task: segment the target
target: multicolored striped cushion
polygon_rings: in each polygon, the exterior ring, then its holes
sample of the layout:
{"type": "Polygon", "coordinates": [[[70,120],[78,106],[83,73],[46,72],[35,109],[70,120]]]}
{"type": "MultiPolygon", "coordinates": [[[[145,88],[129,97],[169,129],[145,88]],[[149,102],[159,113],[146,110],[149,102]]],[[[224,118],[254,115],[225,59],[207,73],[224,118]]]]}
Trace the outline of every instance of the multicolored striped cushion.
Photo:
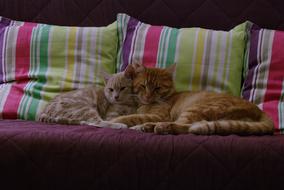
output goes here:
{"type": "Polygon", "coordinates": [[[103,81],[97,76],[102,68],[106,71],[111,73],[115,71],[115,67],[117,48],[117,27],[116,22],[106,27],[70,27],[15,21],[6,18],[0,17],[0,98],[0,118],[9,119],[23,119],[34,120],[38,114],[50,99],[61,92],[83,87],[94,83],[100,85],[103,81]]]}
{"type": "Polygon", "coordinates": [[[246,53],[246,57],[244,73],[245,78],[243,87],[242,92],[242,96],[246,99],[258,105],[262,109],[269,114],[274,121],[276,129],[276,133],[284,132],[284,31],[279,31],[266,29],[262,29],[255,25],[252,25],[250,32],[248,46],[246,53]]]}
{"type": "Polygon", "coordinates": [[[164,67],[177,62],[177,71],[175,76],[176,86],[178,90],[191,90],[195,91],[202,90],[221,91],[230,93],[234,95],[240,95],[242,73],[242,69],[246,39],[246,23],[240,25],[229,31],[219,31],[200,28],[184,28],[178,29],[165,26],[155,26],[143,23],[125,14],[118,14],[117,18],[119,38],[119,45],[117,67],[118,72],[124,70],[129,63],[138,62],[150,67],[164,67]]]}

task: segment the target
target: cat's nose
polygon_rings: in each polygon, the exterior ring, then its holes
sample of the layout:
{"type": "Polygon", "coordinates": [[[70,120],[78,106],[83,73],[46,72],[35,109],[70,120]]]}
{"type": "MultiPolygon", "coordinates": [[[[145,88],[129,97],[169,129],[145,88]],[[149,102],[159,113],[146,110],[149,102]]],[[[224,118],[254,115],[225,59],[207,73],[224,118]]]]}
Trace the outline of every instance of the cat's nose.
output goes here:
{"type": "Polygon", "coordinates": [[[114,98],[116,99],[114,100],[118,100],[119,98],[119,96],[117,94],[114,98]]]}
{"type": "Polygon", "coordinates": [[[151,94],[147,94],[145,95],[146,99],[150,99],[151,98],[151,94]]]}

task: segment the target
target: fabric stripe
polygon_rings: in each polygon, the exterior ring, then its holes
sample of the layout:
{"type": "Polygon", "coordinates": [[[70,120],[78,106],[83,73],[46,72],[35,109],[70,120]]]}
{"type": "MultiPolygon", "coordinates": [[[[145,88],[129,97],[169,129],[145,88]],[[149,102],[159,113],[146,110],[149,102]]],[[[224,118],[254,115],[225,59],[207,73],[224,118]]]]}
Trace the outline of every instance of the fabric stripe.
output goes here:
{"type": "Polygon", "coordinates": [[[17,119],[18,114],[17,111],[19,107],[20,102],[23,95],[24,94],[23,89],[26,85],[28,82],[28,74],[30,62],[30,43],[32,30],[35,25],[36,24],[26,23],[19,29],[16,48],[17,47],[16,55],[16,59],[15,74],[16,72],[15,80],[19,82],[14,83],[7,98],[12,100],[14,101],[6,101],[3,111],[3,117],[6,119],[17,119]]]}
{"type": "Polygon", "coordinates": [[[19,81],[20,80],[26,80],[28,75],[29,69],[30,68],[26,66],[30,64],[30,47],[31,35],[33,27],[37,25],[35,24],[30,23],[26,23],[21,27],[20,27],[17,39],[17,44],[16,49],[17,47],[16,56],[16,64],[15,71],[16,73],[15,80],[19,81]]]}
{"type": "Polygon", "coordinates": [[[259,46],[260,46],[258,54],[259,54],[258,58],[259,56],[258,64],[255,69],[255,73],[256,77],[254,82],[255,82],[254,86],[255,88],[253,91],[252,98],[254,102],[254,103],[259,104],[264,101],[264,96],[267,85],[267,84],[268,83],[263,81],[268,81],[269,69],[271,60],[273,45],[274,32],[266,30],[264,30],[264,31],[259,34],[262,34],[262,37],[260,41],[261,42],[259,46]]]}
{"type": "MultiPolygon", "coordinates": [[[[130,33],[128,34],[130,35],[126,35],[124,42],[123,48],[122,51],[123,56],[121,57],[123,57],[123,61],[121,69],[122,71],[125,70],[125,69],[129,63],[129,57],[131,50],[131,46],[134,34],[133,32],[132,32],[130,33]]],[[[133,31],[135,30],[137,23],[138,25],[138,20],[131,18],[128,23],[127,28],[127,32],[128,30],[133,31]]]]}
{"type": "MultiPolygon", "coordinates": [[[[201,79],[200,87],[201,85],[201,89],[205,89],[207,87],[208,77],[209,67],[210,57],[204,55],[202,67],[201,76],[205,76],[201,79]]],[[[212,31],[207,31],[206,46],[205,51],[207,55],[210,55],[211,51],[212,37],[212,31]]]]}
{"type": "MultiPolygon", "coordinates": [[[[102,40],[102,36],[100,35],[102,35],[99,31],[95,34],[97,34],[96,37],[97,38],[96,45],[96,49],[95,53],[96,51],[95,56],[97,61],[98,59],[97,65],[96,63],[95,68],[94,72],[97,72],[100,70],[101,64],[101,52],[102,50],[100,45],[102,40]]],[[[98,83],[99,81],[97,80],[96,82],[98,83]]],[[[95,73],[97,74],[99,73],[95,73]]]]}
{"type": "Polygon", "coordinates": [[[68,63],[67,65],[67,69],[66,80],[65,80],[63,88],[67,90],[70,90],[74,88],[72,81],[74,80],[73,75],[74,77],[74,67],[76,51],[75,46],[76,48],[76,40],[77,32],[77,28],[73,27],[72,26],[69,30],[68,34],[68,46],[67,55],[71,55],[69,56],[67,56],[66,61],[68,63]],[[72,63],[74,64],[69,64],[72,63]],[[73,55],[75,56],[72,56],[73,55]]]}
{"type": "Polygon", "coordinates": [[[264,103],[263,108],[263,110],[269,112],[271,117],[275,120],[275,124],[278,128],[279,123],[278,106],[279,102],[278,104],[279,99],[276,99],[276,97],[281,97],[282,87],[282,82],[284,79],[283,70],[284,72],[284,65],[282,61],[279,60],[284,60],[284,46],[283,48],[284,37],[283,33],[275,32],[272,49],[273,53],[271,58],[271,62],[270,66],[268,79],[267,84],[267,88],[266,93],[264,97],[264,102],[265,102],[269,102],[269,106],[265,103],[264,103]]]}
{"type": "MultiPolygon", "coordinates": [[[[229,32],[228,35],[226,35],[226,40],[224,60],[224,68],[223,73],[221,78],[222,82],[220,84],[220,91],[229,91],[229,89],[225,88],[229,86],[227,83],[228,80],[229,82],[229,76],[231,76],[233,75],[228,73],[230,72],[234,72],[229,70],[231,69],[229,67],[231,62],[230,55],[231,57],[232,41],[232,32],[229,32]]],[[[223,34],[224,35],[225,37],[225,34],[223,34]]]]}
{"type": "Polygon", "coordinates": [[[213,72],[219,67],[220,63],[220,59],[221,53],[220,55],[221,49],[221,42],[222,36],[219,32],[215,32],[216,45],[216,49],[213,50],[215,50],[214,54],[215,55],[211,58],[214,59],[214,64],[212,65],[214,68],[215,69],[210,69],[210,74],[208,75],[212,76],[210,83],[210,85],[209,85],[211,89],[209,90],[213,90],[214,88],[217,84],[217,78],[219,74],[218,72],[213,72]]]}
{"type": "Polygon", "coordinates": [[[191,64],[193,64],[192,60],[195,48],[194,47],[195,42],[195,38],[190,38],[187,36],[192,36],[196,35],[196,34],[195,30],[183,29],[181,29],[180,34],[178,37],[177,44],[176,61],[178,65],[176,72],[175,80],[176,82],[176,86],[177,90],[188,89],[190,89],[191,85],[190,81],[192,75],[190,74],[191,70],[191,64]],[[179,63],[184,63],[186,62],[190,62],[187,64],[181,64],[179,63]],[[179,74],[177,73],[183,73],[183,75],[179,74]],[[178,82],[178,81],[183,81],[179,83],[178,82]]]}
{"type": "Polygon", "coordinates": [[[251,101],[252,101],[251,96],[252,98],[251,92],[252,91],[248,90],[254,88],[251,86],[255,83],[253,83],[254,71],[252,68],[255,68],[258,64],[257,60],[258,48],[259,34],[260,32],[261,31],[252,29],[249,41],[251,42],[250,44],[250,48],[248,52],[249,55],[247,56],[249,64],[248,65],[248,72],[246,78],[245,82],[244,80],[243,95],[242,93],[243,98],[247,99],[251,101]]]}
{"type": "Polygon", "coordinates": [[[136,40],[138,40],[137,37],[137,33],[139,29],[141,24],[139,23],[138,23],[135,28],[134,33],[131,44],[131,48],[129,54],[128,63],[132,63],[136,61],[135,59],[136,55],[135,52],[136,52],[135,48],[137,47],[136,45],[137,43],[135,42],[139,42],[136,40]]]}
{"type": "Polygon", "coordinates": [[[202,29],[200,29],[197,33],[196,46],[195,44],[196,50],[195,56],[196,54],[195,60],[192,62],[197,64],[193,64],[191,65],[195,67],[192,67],[192,76],[196,76],[194,77],[193,77],[191,82],[192,84],[192,89],[190,90],[196,91],[200,90],[200,86],[197,84],[200,84],[201,70],[202,63],[204,58],[203,56],[206,52],[203,51],[207,48],[205,48],[205,43],[206,39],[204,38],[206,31],[202,29]]]}
{"type": "MultiPolygon", "coordinates": [[[[229,34],[231,33],[223,33],[222,31],[221,44],[220,60],[220,64],[219,68],[220,68],[219,72],[220,72],[217,76],[217,88],[221,93],[224,89],[224,86],[226,81],[225,78],[225,72],[229,70],[227,65],[228,65],[230,61],[227,59],[225,58],[228,56],[229,46],[229,34]]],[[[231,73],[230,75],[232,75],[231,73]]]]}
{"type": "Polygon", "coordinates": [[[3,83],[5,84],[0,84],[0,95],[1,99],[0,104],[0,119],[3,119],[4,117],[3,115],[4,111],[3,113],[5,102],[7,101],[7,97],[11,89],[12,84],[8,83],[8,84],[3,83]]]}
{"type": "Polygon", "coordinates": [[[84,37],[85,43],[84,41],[85,46],[85,50],[84,54],[83,61],[85,64],[85,72],[86,70],[85,74],[83,73],[81,73],[82,79],[82,81],[89,81],[90,77],[91,79],[90,72],[91,74],[90,64],[91,66],[90,61],[90,56],[91,40],[91,31],[89,29],[85,29],[85,34],[84,32],[85,39],[84,37]]]}
{"type": "MultiPolygon", "coordinates": [[[[27,113],[28,108],[26,108],[30,106],[32,100],[31,95],[32,97],[32,93],[33,85],[36,83],[33,81],[29,81],[27,85],[25,86],[24,91],[24,95],[22,99],[21,100],[20,105],[18,111],[20,119],[27,119],[28,117],[28,111],[27,113]]],[[[36,53],[36,49],[37,43],[34,43],[36,40],[38,32],[39,34],[38,30],[35,30],[36,27],[35,27],[32,32],[31,41],[31,58],[30,69],[28,75],[31,79],[36,79],[36,75],[37,67],[36,62],[37,64],[36,53]]]]}
{"type": "Polygon", "coordinates": [[[167,54],[166,62],[166,66],[164,67],[168,67],[168,66],[175,63],[175,57],[176,53],[175,53],[176,51],[177,39],[179,32],[179,30],[177,29],[174,29],[170,30],[170,35],[167,49],[168,49],[166,56],[167,54]]]}
{"type": "Polygon", "coordinates": [[[194,63],[198,62],[196,60],[198,49],[197,47],[198,43],[198,39],[200,28],[195,28],[194,31],[194,41],[192,49],[193,49],[193,52],[191,60],[191,65],[189,66],[191,66],[190,70],[189,87],[188,87],[190,91],[193,91],[194,89],[193,77],[196,77],[195,72],[194,74],[196,64],[194,63]]]}
{"type": "Polygon", "coordinates": [[[213,91],[214,90],[214,86],[212,86],[212,82],[216,68],[215,67],[216,59],[214,58],[216,55],[216,51],[218,44],[218,33],[216,31],[212,31],[211,38],[211,43],[210,48],[211,50],[209,56],[210,58],[208,66],[208,72],[207,74],[208,80],[206,85],[206,89],[209,91],[213,91]]]}
{"type": "Polygon", "coordinates": [[[154,26],[140,22],[135,19],[124,14],[119,14],[117,18],[119,28],[117,32],[124,32],[118,35],[124,37],[119,41],[118,60],[124,60],[119,63],[117,68],[126,68],[125,59],[129,62],[140,61],[142,60],[143,64],[149,67],[158,67],[163,68],[176,62],[177,66],[174,78],[177,90],[208,90],[228,92],[235,95],[239,95],[241,87],[242,66],[244,55],[246,23],[240,25],[229,31],[218,31],[199,28],[184,28],[178,29],[165,26],[154,26]],[[131,20],[135,20],[135,28],[130,28],[131,20]]]}
{"type": "MultiPolygon", "coordinates": [[[[3,73],[4,59],[6,57],[2,56],[4,55],[4,49],[5,51],[4,45],[5,47],[5,40],[4,42],[5,36],[4,38],[5,34],[5,27],[0,27],[0,54],[2,55],[0,61],[0,84],[3,83],[4,79],[3,73]]],[[[1,24],[8,26],[10,24],[10,20],[7,19],[3,17],[1,17],[1,24]]]]}
{"type": "Polygon", "coordinates": [[[281,96],[280,96],[278,108],[279,112],[278,114],[279,120],[279,128],[282,132],[283,131],[282,134],[283,133],[284,133],[284,108],[284,80],[283,78],[282,87],[281,96]]]}
{"type": "MultiPolygon", "coordinates": [[[[93,52],[97,52],[95,51],[96,47],[97,41],[98,40],[96,35],[95,35],[96,33],[91,30],[90,35],[90,56],[89,54],[90,58],[89,59],[94,61],[92,63],[91,60],[89,64],[90,72],[90,81],[95,81],[95,76],[97,79],[99,75],[98,70],[95,75],[95,69],[97,62],[95,53],[91,53],[93,52]],[[96,76],[97,74],[97,78],[96,76]]],[[[104,67],[103,70],[106,70],[104,67]]]]}
{"type": "Polygon", "coordinates": [[[166,28],[168,27],[164,27],[161,32],[161,35],[159,41],[158,54],[157,58],[159,59],[156,62],[156,67],[165,68],[166,66],[166,56],[168,52],[169,33],[170,31],[166,28]]]}
{"type": "MultiPolygon", "coordinates": [[[[11,47],[17,47],[18,39],[18,33],[20,28],[19,27],[15,27],[15,29],[11,29],[7,30],[6,34],[5,47],[5,56],[4,54],[5,60],[4,62],[5,66],[5,77],[4,81],[6,82],[15,81],[16,79],[16,75],[18,75],[17,71],[15,70],[16,64],[16,49],[11,47]]],[[[22,49],[22,46],[21,47],[22,49]]]]}
{"type": "Polygon", "coordinates": [[[139,23],[138,23],[135,30],[134,37],[135,35],[135,39],[132,43],[132,47],[133,46],[131,54],[132,56],[130,57],[132,62],[137,63],[143,63],[143,58],[145,43],[147,32],[150,27],[150,26],[145,24],[139,23]],[[140,35],[137,35],[138,34],[140,35]]]}
{"type": "Polygon", "coordinates": [[[144,49],[143,65],[144,65],[147,67],[155,67],[155,66],[157,62],[157,56],[159,45],[159,41],[162,29],[162,27],[158,26],[151,26],[147,32],[144,49]]]}

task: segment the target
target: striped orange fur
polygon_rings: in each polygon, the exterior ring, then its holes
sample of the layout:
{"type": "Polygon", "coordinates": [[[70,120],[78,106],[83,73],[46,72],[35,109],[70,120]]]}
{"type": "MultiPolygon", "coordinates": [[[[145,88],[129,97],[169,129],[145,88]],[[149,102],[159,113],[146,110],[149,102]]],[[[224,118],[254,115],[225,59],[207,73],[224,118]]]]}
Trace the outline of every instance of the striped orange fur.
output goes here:
{"type": "Polygon", "coordinates": [[[256,135],[273,134],[274,128],[272,120],[254,104],[247,101],[241,98],[222,93],[208,92],[203,91],[199,92],[176,92],[174,87],[173,76],[175,65],[169,68],[164,69],[156,68],[147,68],[138,64],[131,64],[127,70],[130,71],[133,78],[133,88],[139,99],[140,105],[136,114],[119,117],[114,119],[113,122],[124,123],[133,129],[140,130],[147,132],[154,132],[158,134],[180,134],[191,133],[205,135],[217,134],[222,135],[234,134],[245,135],[256,135]]]}

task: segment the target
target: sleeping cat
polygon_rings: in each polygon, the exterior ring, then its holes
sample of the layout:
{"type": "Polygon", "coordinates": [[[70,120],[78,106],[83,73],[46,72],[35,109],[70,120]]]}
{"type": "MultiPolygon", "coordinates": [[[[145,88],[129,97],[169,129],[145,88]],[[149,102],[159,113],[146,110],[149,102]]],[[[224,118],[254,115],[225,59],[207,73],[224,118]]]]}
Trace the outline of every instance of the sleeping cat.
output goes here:
{"type": "Polygon", "coordinates": [[[97,88],[93,86],[88,87],[72,91],[58,95],[52,100],[47,105],[41,113],[38,118],[39,121],[51,123],[72,124],[85,124],[103,127],[122,128],[127,127],[123,124],[115,123],[111,123],[107,121],[121,115],[136,113],[137,105],[132,93],[132,80],[123,72],[111,75],[102,72],[105,80],[105,88],[97,88]]]}
{"type": "Polygon", "coordinates": [[[174,85],[173,76],[175,69],[175,64],[170,67],[165,69],[153,68],[146,68],[142,65],[138,64],[133,64],[128,66],[127,71],[133,79],[133,88],[138,97],[140,105],[136,114],[118,117],[112,120],[112,122],[125,124],[133,129],[140,130],[146,132],[154,132],[158,134],[182,134],[191,133],[203,135],[219,134],[220,135],[236,134],[243,135],[256,135],[273,134],[274,128],[272,120],[254,104],[240,98],[221,93],[207,92],[203,91],[199,92],[191,92],[187,91],[181,92],[176,92],[174,85]]]}

